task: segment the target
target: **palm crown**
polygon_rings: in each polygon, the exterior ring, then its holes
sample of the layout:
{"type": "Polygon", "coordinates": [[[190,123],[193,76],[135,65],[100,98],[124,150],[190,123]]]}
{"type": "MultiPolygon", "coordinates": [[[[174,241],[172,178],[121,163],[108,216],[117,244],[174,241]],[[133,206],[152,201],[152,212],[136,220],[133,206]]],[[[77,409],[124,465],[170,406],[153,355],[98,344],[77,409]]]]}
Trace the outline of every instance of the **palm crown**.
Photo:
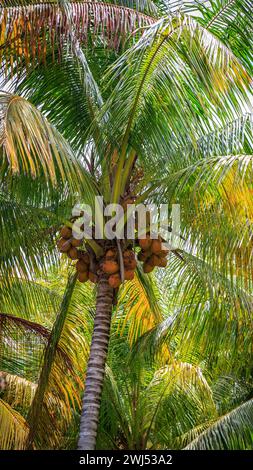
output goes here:
{"type": "MultiPolygon", "coordinates": [[[[0,95],[1,221],[1,346],[2,394],[0,412],[4,425],[0,445],[5,448],[56,448],[75,445],[85,368],[87,367],[79,443],[79,449],[93,449],[97,445],[103,448],[246,448],[252,445],[250,422],[252,415],[251,345],[252,220],[252,118],[250,111],[252,76],[251,2],[246,0],[202,2],[197,6],[188,2],[88,2],[40,2],[7,0],[0,8],[0,46],[2,91],[0,95]],[[139,262],[133,280],[125,281],[116,295],[106,276],[100,276],[96,287],[78,282],[71,266],[60,258],[55,247],[60,227],[69,220],[74,203],[80,200],[93,206],[95,195],[103,196],[105,203],[124,203],[133,197],[136,202],[180,203],[182,240],[178,248],[170,251],[166,270],[159,269],[153,274],[144,274],[139,262]],[[113,310],[111,336],[107,367],[105,363],[113,310]],[[93,341],[88,352],[94,317],[93,341]],[[236,425],[241,435],[235,436],[236,425]]],[[[104,243],[86,240],[89,252],[103,259],[106,249],[104,243]]]]}

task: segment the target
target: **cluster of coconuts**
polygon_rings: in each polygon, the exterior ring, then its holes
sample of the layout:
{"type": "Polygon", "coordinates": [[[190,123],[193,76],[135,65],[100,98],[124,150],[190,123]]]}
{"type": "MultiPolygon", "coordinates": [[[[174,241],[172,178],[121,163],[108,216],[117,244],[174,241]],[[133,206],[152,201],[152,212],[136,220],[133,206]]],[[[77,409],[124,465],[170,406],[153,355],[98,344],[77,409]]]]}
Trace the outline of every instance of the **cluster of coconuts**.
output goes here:
{"type": "Polygon", "coordinates": [[[78,274],[77,276],[79,281],[83,283],[89,280],[94,283],[98,282],[97,281],[97,275],[91,269],[91,264],[90,255],[85,251],[81,249],[77,249],[83,244],[83,240],[78,240],[73,237],[71,228],[67,226],[63,226],[60,232],[61,238],[58,240],[57,245],[60,252],[66,254],[72,261],[77,261],[75,266],[78,274]]]}
{"type": "MultiPolygon", "coordinates": [[[[119,287],[122,281],[120,271],[119,255],[116,248],[112,248],[106,251],[102,267],[103,272],[109,275],[108,281],[111,287],[115,288],[119,287]]],[[[123,251],[124,276],[124,280],[133,280],[134,276],[134,272],[137,266],[137,262],[136,261],[134,251],[129,248],[123,251]]]]}
{"type": "MultiPolygon", "coordinates": [[[[93,258],[89,252],[80,248],[84,241],[75,239],[73,236],[71,227],[63,226],[60,232],[61,237],[57,243],[59,251],[67,255],[71,260],[76,261],[75,268],[76,266],[78,280],[83,283],[89,280],[95,284],[98,280],[98,273],[103,271],[108,277],[108,281],[111,287],[117,289],[122,282],[120,266],[120,256],[117,248],[113,246],[107,249],[104,256],[98,261],[93,258]]],[[[143,269],[144,273],[149,273],[156,267],[166,267],[167,261],[168,250],[163,247],[160,235],[157,239],[152,239],[148,233],[145,238],[137,240],[137,244],[142,249],[138,254],[138,260],[143,262],[143,269]]],[[[136,257],[131,245],[122,251],[124,274],[124,280],[133,280],[135,270],[137,266],[136,257]]]]}
{"type": "Polygon", "coordinates": [[[144,239],[139,239],[139,245],[141,249],[138,255],[138,259],[143,262],[143,270],[145,273],[149,273],[153,271],[154,267],[167,267],[167,260],[166,258],[168,254],[168,250],[163,247],[162,240],[160,236],[156,239],[151,239],[148,233],[144,239]]]}

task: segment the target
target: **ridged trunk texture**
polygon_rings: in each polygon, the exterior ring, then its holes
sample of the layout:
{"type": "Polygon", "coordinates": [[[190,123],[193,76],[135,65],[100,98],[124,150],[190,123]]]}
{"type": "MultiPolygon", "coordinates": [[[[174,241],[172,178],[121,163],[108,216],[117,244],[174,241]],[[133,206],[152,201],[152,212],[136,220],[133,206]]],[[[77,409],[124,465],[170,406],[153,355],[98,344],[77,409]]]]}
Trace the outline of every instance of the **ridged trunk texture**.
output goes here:
{"type": "Polygon", "coordinates": [[[111,320],[113,297],[113,290],[108,283],[108,279],[101,278],[98,284],[98,288],[95,319],[94,324],[94,328],[86,376],[85,389],[83,400],[78,447],[79,450],[94,450],[96,446],[96,441],[103,384],[105,371],[105,367],[109,341],[111,320]]]}

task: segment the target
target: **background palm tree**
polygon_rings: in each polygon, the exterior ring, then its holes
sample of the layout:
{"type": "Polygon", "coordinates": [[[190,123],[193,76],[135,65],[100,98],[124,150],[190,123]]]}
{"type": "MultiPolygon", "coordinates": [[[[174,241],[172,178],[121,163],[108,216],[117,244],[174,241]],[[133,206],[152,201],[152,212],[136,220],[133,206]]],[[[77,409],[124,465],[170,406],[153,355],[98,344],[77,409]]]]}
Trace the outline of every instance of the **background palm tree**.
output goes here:
{"type": "MultiPolygon", "coordinates": [[[[144,314],[139,290],[126,309],[126,321],[133,341],[142,336],[141,347],[148,350],[149,341],[160,346],[173,331],[173,348],[183,359],[169,362],[165,373],[171,374],[172,363],[183,374],[186,353],[208,363],[215,358],[218,372],[231,362],[232,370],[240,356],[239,374],[247,376],[251,366],[251,344],[248,339],[251,328],[251,211],[252,138],[251,116],[245,115],[245,108],[250,107],[252,63],[252,47],[250,34],[251,14],[250,2],[240,1],[196,5],[173,5],[173,14],[168,4],[144,2],[138,11],[122,5],[82,2],[22,3],[22,8],[12,1],[5,1],[1,11],[1,30],[0,34],[3,80],[6,91],[1,93],[1,226],[3,247],[0,267],[3,279],[4,305],[19,308],[21,299],[33,298],[33,314],[44,320],[45,286],[30,281],[48,275],[49,266],[56,264],[55,238],[61,224],[69,218],[73,204],[80,198],[93,206],[94,195],[103,195],[105,202],[125,202],[130,197],[147,202],[180,202],[184,245],[171,252],[168,272],[158,280],[164,288],[174,318],[163,318],[152,295],[149,277],[137,274],[153,315],[144,314]],[[216,356],[221,341],[223,354],[216,356]],[[126,43],[125,38],[137,30],[126,43]]],[[[71,274],[63,300],[56,301],[51,319],[58,312],[44,355],[44,364],[34,379],[38,384],[27,418],[28,426],[6,405],[2,413],[9,428],[3,445],[22,446],[25,440],[36,447],[57,446],[67,423],[73,419],[72,413],[80,398],[78,384],[88,356],[83,353],[81,361],[74,344],[67,339],[70,332],[80,341],[84,338],[87,324],[67,326],[72,303],[80,304],[87,287],[74,286],[77,278],[71,274]],[[59,420],[59,431],[43,442],[44,419],[52,423],[58,419],[49,393],[54,393],[66,409],[59,420]],[[63,368],[68,366],[68,387],[60,387],[54,374],[63,375],[63,368]],[[64,334],[64,354],[60,366],[59,349],[64,334]]],[[[97,285],[93,340],[87,369],[79,449],[95,448],[101,396],[113,305],[115,294],[103,274],[97,285]]],[[[155,420],[151,419],[142,436],[124,436],[123,441],[134,448],[147,447],[155,420]]],[[[189,425],[182,428],[184,434],[200,425],[210,416],[204,414],[200,417],[189,418],[189,425]]],[[[134,295],[134,280],[121,287],[127,298],[134,295]]],[[[244,423],[251,406],[250,402],[236,412],[244,423]]],[[[175,445],[177,434],[161,438],[161,445],[175,445]]],[[[216,429],[233,426],[230,414],[216,429]]],[[[101,247],[94,240],[91,249],[100,257],[101,247]]],[[[6,321],[16,325],[12,311],[3,311],[12,314],[6,321]]],[[[175,401],[179,403],[186,382],[175,401]]],[[[102,244],[102,257],[107,246],[102,244]]],[[[189,373],[196,371],[193,363],[189,373]]]]}

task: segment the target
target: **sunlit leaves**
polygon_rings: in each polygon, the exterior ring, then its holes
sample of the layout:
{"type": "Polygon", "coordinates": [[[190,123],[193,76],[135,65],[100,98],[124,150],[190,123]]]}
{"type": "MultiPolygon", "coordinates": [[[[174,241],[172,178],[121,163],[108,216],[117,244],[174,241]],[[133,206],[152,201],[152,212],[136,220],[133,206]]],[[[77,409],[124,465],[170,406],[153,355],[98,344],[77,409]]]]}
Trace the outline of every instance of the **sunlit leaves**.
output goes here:
{"type": "Polygon", "coordinates": [[[28,430],[25,420],[19,413],[10,407],[7,403],[0,399],[0,420],[1,424],[0,437],[0,449],[9,450],[20,450],[24,448],[26,436],[27,436],[28,430]]]}

